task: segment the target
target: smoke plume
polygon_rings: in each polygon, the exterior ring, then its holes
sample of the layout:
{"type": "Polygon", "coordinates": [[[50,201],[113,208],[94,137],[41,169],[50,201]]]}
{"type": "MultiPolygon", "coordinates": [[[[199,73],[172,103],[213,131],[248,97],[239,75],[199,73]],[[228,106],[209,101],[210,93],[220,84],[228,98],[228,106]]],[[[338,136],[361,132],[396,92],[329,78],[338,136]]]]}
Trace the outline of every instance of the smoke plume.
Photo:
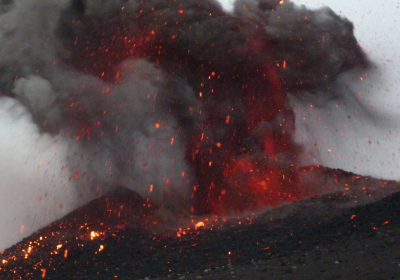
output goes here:
{"type": "Polygon", "coordinates": [[[75,149],[71,149],[68,167],[71,173],[80,178],[79,192],[91,192],[100,195],[120,185],[130,188],[152,202],[176,211],[188,210],[197,213],[215,213],[258,205],[256,198],[259,192],[246,192],[250,181],[255,186],[267,173],[269,182],[277,186],[275,190],[295,197],[300,194],[293,190],[299,148],[293,141],[295,118],[287,100],[287,93],[298,95],[304,90],[315,94],[321,88],[329,88],[339,74],[355,67],[366,67],[368,63],[354,36],[352,23],[336,14],[328,8],[313,10],[274,0],[238,0],[232,13],[225,12],[217,1],[171,0],[73,0],[69,1],[16,0],[2,2],[0,9],[0,94],[15,99],[27,108],[41,133],[55,135],[74,140],[75,149]]]}

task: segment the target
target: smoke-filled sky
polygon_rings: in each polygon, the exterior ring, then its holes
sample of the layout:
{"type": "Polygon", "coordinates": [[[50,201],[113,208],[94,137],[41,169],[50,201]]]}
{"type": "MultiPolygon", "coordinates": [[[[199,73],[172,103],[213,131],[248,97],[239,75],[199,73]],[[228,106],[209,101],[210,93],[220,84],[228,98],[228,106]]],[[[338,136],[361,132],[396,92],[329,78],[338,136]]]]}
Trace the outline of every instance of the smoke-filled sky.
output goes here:
{"type": "Polygon", "coordinates": [[[312,101],[298,107],[298,129],[304,124],[305,133],[298,132],[298,139],[305,144],[312,150],[318,150],[314,154],[318,162],[334,167],[338,167],[361,174],[366,174],[381,178],[400,180],[400,152],[400,116],[399,112],[400,104],[400,67],[400,53],[396,50],[399,43],[397,36],[400,30],[396,21],[400,14],[399,1],[388,1],[378,3],[374,1],[328,1],[300,0],[295,3],[304,4],[312,8],[317,8],[324,5],[330,7],[340,15],[345,16],[353,22],[355,27],[355,36],[368,56],[375,64],[371,71],[343,78],[350,86],[342,89],[352,91],[348,99],[331,102],[327,108],[310,108],[312,101]]]}
{"type": "MultiPolygon", "coordinates": [[[[365,1],[357,0],[351,2],[335,0],[315,1],[298,0],[295,4],[304,4],[311,8],[318,8],[324,5],[330,7],[338,14],[346,17],[354,23],[356,37],[369,58],[374,62],[373,68],[363,72],[357,71],[341,76],[335,90],[345,94],[340,94],[341,98],[326,100],[322,92],[319,97],[305,92],[300,96],[290,98],[296,115],[296,130],[295,139],[305,146],[304,164],[322,164],[327,166],[340,168],[357,173],[389,179],[400,179],[400,129],[399,98],[400,57],[396,35],[400,33],[400,29],[396,21],[400,16],[399,4],[394,1],[379,2],[373,1],[367,5],[365,1]]],[[[93,192],[75,188],[87,180],[82,174],[92,169],[89,165],[100,164],[102,159],[95,158],[93,163],[89,152],[84,155],[90,159],[82,160],[82,148],[77,143],[60,136],[52,136],[40,133],[29,112],[12,98],[0,97],[0,206],[0,250],[8,247],[34,231],[61,217],[94,198],[93,192]],[[72,171],[75,166],[79,166],[79,174],[72,171]]],[[[8,13],[7,17],[1,16],[0,21],[1,34],[8,34],[20,25],[29,26],[29,20],[37,18],[32,13],[41,11],[21,9],[25,14],[8,13]]],[[[23,94],[33,88],[42,92],[52,91],[55,86],[43,78],[31,77],[20,81],[14,90],[18,94],[23,94]]],[[[154,133],[145,122],[133,126],[138,132],[136,137],[156,146],[165,143],[165,139],[173,138],[174,127],[167,133],[152,138],[147,135],[154,133]]],[[[161,150],[167,162],[183,152],[178,148],[173,149],[168,144],[151,153],[159,155],[161,150]]],[[[143,111],[137,113],[139,117],[155,104],[149,103],[145,97],[140,97],[130,102],[142,102],[143,111]]],[[[127,78],[140,80],[140,72],[129,69],[136,69],[136,64],[124,72],[127,78]]],[[[164,165],[174,169],[179,169],[181,174],[190,172],[178,162],[177,165],[164,165]]],[[[152,73],[159,71],[145,64],[138,67],[152,73]]],[[[233,0],[220,1],[227,9],[231,9],[233,0]]],[[[112,90],[125,91],[128,85],[114,86],[112,90]]],[[[73,80],[67,73],[62,75],[68,83],[73,80]]],[[[96,88],[100,82],[92,81],[86,83],[96,88]]],[[[152,154],[142,154],[137,157],[152,157],[152,154]]],[[[24,34],[17,36],[31,36],[28,29],[24,34]]],[[[39,43],[36,51],[40,54],[41,48],[39,43]]],[[[142,86],[151,89],[152,85],[143,84],[142,86]]],[[[175,139],[176,143],[175,147],[179,147],[179,139],[175,139]]],[[[15,1],[20,6],[27,2],[15,1]]],[[[60,6],[67,1],[58,1],[60,6]]],[[[74,87],[68,84],[63,88],[74,87]]],[[[114,182],[114,178],[109,178],[110,182],[114,182]]]]}

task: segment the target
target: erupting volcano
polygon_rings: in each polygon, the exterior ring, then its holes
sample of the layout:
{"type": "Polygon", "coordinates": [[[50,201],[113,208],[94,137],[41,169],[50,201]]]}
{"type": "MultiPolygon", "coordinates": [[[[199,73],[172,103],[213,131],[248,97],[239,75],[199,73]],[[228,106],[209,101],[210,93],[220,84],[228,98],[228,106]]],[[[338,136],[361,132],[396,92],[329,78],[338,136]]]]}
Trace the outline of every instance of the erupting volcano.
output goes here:
{"type": "MultiPolygon", "coordinates": [[[[173,170],[173,174],[164,173],[163,181],[152,185],[166,193],[164,203],[169,200],[170,185],[176,184],[175,178],[181,174],[184,179],[178,181],[190,191],[175,199],[186,202],[192,212],[197,214],[226,212],[232,210],[242,210],[260,204],[256,196],[270,195],[269,200],[275,204],[271,195],[280,191],[274,188],[289,184],[287,180],[293,179],[295,148],[290,138],[294,128],[294,115],[286,103],[286,95],[281,85],[282,81],[278,76],[276,63],[280,60],[273,53],[277,43],[272,42],[258,22],[251,21],[225,13],[218,4],[213,2],[199,3],[195,1],[148,1],[135,5],[116,4],[110,9],[105,10],[92,2],[74,1],[69,10],[63,14],[58,32],[63,39],[63,43],[71,52],[69,63],[82,72],[92,74],[105,81],[117,84],[130,81],[122,74],[133,66],[126,63],[127,58],[136,64],[144,59],[152,63],[151,67],[160,69],[165,77],[158,87],[160,92],[152,97],[160,109],[174,118],[173,126],[169,121],[154,119],[155,128],[161,130],[174,130],[174,137],[165,140],[174,145],[174,140],[184,145],[184,159],[174,159],[188,165],[188,170],[173,170]],[[245,186],[257,176],[261,182],[269,194],[250,190],[245,186]],[[246,175],[253,168],[255,176],[246,175]],[[248,178],[235,178],[238,173],[248,178]],[[250,169],[244,162],[255,166],[250,169]],[[265,177],[261,174],[268,169],[265,177]],[[283,173],[288,173],[286,181],[283,173]]],[[[99,116],[100,132],[109,121],[99,116]]],[[[150,72],[145,75],[159,77],[150,72]]],[[[118,129],[126,129],[122,124],[118,129]]]]}
{"type": "Polygon", "coordinates": [[[346,19],[338,16],[328,8],[313,11],[280,1],[238,1],[234,13],[226,13],[216,1],[105,1],[102,5],[95,1],[74,0],[64,7],[41,1],[31,5],[41,5],[43,11],[59,9],[59,17],[54,23],[52,14],[40,20],[44,22],[37,39],[47,38],[39,50],[21,46],[20,57],[6,58],[7,45],[3,47],[2,66],[7,73],[2,82],[3,92],[20,100],[29,109],[41,131],[74,138],[85,151],[87,167],[80,162],[70,165],[75,178],[83,176],[94,191],[101,193],[113,186],[121,185],[136,191],[142,196],[175,212],[188,210],[195,214],[219,214],[267,205],[277,205],[284,201],[297,199],[303,195],[297,180],[297,155],[300,149],[293,141],[295,116],[287,101],[286,92],[296,93],[300,90],[329,87],[337,75],[353,67],[367,67],[367,61],[353,34],[353,25],[346,19]],[[31,91],[34,86],[42,87],[35,91],[31,91]],[[31,61],[32,52],[37,56],[31,61]]]}
{"type": "MultiPolygon", "coordinates": [[[[78,253],[81,241],[96,241],[96,254],[103,254],[108,248],[104,244],[131,227],[149,234],[137,238],[152,250],[163,242],[160,233],[185,240],[187,248],[197,248],[197,243],[188,245],[209,228],[203,240],[218,240],[210,235],[213,229],[249,227],[257,211],[340,190],[329,197],[317,197],[318,201],[345,200],[355,204],[361,196],[364,202],[377,200],[397,190],[398,186],[375,180],[380,187],[362,188],[368,180],[343,171],[333,170],[317,165],[304,166],[304,149],[295,136],[299,113],[293,105],[293,100],[314,100],[309,106],[323,107],[330,100],[343,98],[348,92],[337,86],[348,70],[367,78],[374,65],[367,57],[354,36],[352,23],[326,7],[312,10],[281,0],[237,0],[232,11],[225,11],[218,1],[210,0],[65,0],[57,2],[40,0],[29,1],[15,0],[0,4],[0,97],[21,107],[35,124],[41,136],[53,139],[52,148],[65,142],[65,162],[60,169],[68,174],[78,206],[99,198],[53,225],[37,234],[20,257],[8,252],[2,262],[6,266],[22,257],[29,258],[31,251],[44,246],[53,246],[51,239],[56,235],[60,244],[52,251],[58,263],[78,253]],[[225,217],[240,216],[232,221],[225,217]],[[69,237],[76,235],[76,242],[69,237]]],[[[257,248],[267,251],[280,242],[274,232],[275,240],[257,240],[257,248]]],[[[304,210],[310,205],[327,214],[330,208],[297,202],[296,206],[304,210]]],[[[230,262],[241,258],[241,253],[230,251],[223,259],[230,262]]],[[[41,261],[34,264],[35,270],[41,268],[43,279],[49,275],[41,261]]],[[[275,232],[275,216],[262,225],[275,232]]],[[[48,190],[42,190],[36,200],[48,202],[48,190]]],[[[18,275],[32,276],[36,273],[14,272],[18,275]]],[[[60,211],[65,204],[53,202],[60,211]]],[[[314,227],[310,217],[306,225],[314,227]]],[[[312,218],[323,219],[316,213],[312,218]]],[[[47,161],[40,159],[40,167],[47,161]]]]}

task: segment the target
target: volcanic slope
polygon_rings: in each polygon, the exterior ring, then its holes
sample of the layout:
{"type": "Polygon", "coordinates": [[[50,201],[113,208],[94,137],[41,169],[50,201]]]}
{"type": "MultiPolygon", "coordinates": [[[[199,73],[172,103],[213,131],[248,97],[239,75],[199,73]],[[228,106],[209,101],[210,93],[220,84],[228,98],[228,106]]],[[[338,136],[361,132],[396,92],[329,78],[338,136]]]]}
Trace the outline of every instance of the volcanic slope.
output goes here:
{"type": "Polygon", "coordinates": [[[334,189],[338,191],[253,213],[246,213],[223,217],[212,216],[206,217],[170,216],[160,210],[149,207],[148,202],[130,190],[121,188],[86,205],[1,253],[0,279],[109,279],[113,278],[132,279],[156,278],[183,279],[231,279],[235,276],[240,279],[265,279],[270,276],[276,279],[307,279],[311,276],[321,279],[393,279],[400,272],[399,259],[400,216],[399,194],[400,184],[359,176],[338,170],[324,169],[324,175],[335,179],[320,188],[334,189]]]}

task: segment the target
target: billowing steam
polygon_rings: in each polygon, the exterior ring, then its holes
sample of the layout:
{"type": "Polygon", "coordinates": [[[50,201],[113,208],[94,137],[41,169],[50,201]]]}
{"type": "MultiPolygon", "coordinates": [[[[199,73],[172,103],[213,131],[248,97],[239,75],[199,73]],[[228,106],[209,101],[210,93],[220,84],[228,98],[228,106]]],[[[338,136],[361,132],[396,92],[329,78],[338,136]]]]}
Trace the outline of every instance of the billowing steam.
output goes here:
{"type": "MultiPolygon", "coordinates": [[[[0,87],[5,115],[11,126],[30,119],[36,124],[37,130],[25,132],[38,137],[42,154],[28,161],[37,168],[37,174],[29,175],[30,181],[46,172],[52,172],[60,176],[45,185],[40,195],[21,202],[25,205],[36,204],[38,200],[67,212],[95,197],[121,185],[134,190],[152,203],[162,205],[174,211],[189,211],[200,213],[240,210],[247,206],[257,206],[254,197],[257,193],[247,195],[243,190],[260,175],[249,174],[249,168],[270,174],[271,181],[284,192],[291,192],[300,149],[293,139],[295,119],[286,94],[291,94],[290,101],[316,99],[322,108],[329,100],[340,97],[343,92],[334,89],[341,74],[350,69],[364,69],[369,64],[353,34],[353,24],[328,8],[312,11],[285,1],[267,0],[238,0],[234,5],[234,11],[228,13],[215,1],[174,0],[73,0],[69,1],[16,0],[2,2],[0,9],[0,87]],[[44,155],[55,146],[63,147],[54,161],[44,155]],[[75,201],[73,205],[63,206],[63,198],[75,201]],[[58,178],[68,178],[59,183],[58,178]],[[50,168],[62,170],[54,172],[50,168]]],[[[29,227],[29,221],[21,222],[32,231],[50,221],[42,217],[29,227]]]]}

